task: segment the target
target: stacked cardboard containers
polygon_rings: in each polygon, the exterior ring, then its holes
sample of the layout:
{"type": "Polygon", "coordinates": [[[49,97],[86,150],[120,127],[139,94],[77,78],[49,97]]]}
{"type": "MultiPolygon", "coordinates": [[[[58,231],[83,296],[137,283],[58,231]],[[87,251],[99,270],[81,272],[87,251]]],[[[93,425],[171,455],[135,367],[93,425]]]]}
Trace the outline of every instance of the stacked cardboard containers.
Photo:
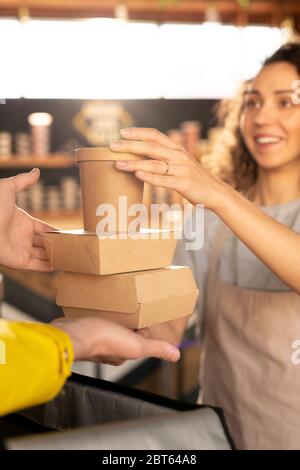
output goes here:
{"type": "Polygon", "coordinates": [[[105,148],[77,149],[76,155],[80,170],[80,175],[84,230],[45,233],[44,243],[53,268],[64,271],[57,295],[57,304],[63,307],[65,317],[75,317],[86,315],[94,315],[114,321],[130,328],[141,328],[192,314],[198,295],[198,291],[190,269],[186,267],[175,267],[170,265],[176,246],[176,233],[164,230],[148,230],[139,228],[132,232],[125,231],[122,222],[128,227],[135,217],[120,210],[119,197],[126,196],[128,208],[133,204],[143,204],[143,183],[136,178],[134,174],[122,172],[115,168],[115,161],[141,158],[128,154],[116,154],[105,148]],[[110,204],[116,214],[113,233],[99,232],[99,223],[104,216],[97,209],[100,204],[110,204]]]}

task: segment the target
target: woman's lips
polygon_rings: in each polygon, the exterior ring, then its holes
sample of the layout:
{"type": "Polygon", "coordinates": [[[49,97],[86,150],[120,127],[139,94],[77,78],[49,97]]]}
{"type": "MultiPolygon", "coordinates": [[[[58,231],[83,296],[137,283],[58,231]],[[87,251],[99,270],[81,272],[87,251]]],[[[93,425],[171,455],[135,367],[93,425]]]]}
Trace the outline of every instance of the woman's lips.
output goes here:
{"type": "Polygon", "coordinates": [[[281,137],[272,135],[255,135],[254,140],[256,147],[267,150],[271,149],[280,144],[283,140],[281,137]]]}

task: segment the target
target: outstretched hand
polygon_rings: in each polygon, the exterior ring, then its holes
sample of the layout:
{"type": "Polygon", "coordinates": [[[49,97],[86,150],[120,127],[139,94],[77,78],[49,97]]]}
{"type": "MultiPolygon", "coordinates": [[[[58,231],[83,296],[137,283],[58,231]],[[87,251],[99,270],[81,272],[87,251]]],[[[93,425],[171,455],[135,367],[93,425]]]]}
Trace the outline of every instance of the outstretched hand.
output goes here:
{"type": "Polygon", "coordinates": [[[62,318],[53,321],[52,325],[67,333],[70,337],[73,345],[74,355],[75,360],[84,360],[107,363],[117,365],[129,359],[137,359],[149,357],[154,357],[163,359],[172,362],[176,362],[180,357],[180,353],[178,349],[167,341],[148,338],[134,331],[115,323],[98,317],[87,316],[74,319],[62,318]]]}
{"type": "Polygon", "coordinates": [[[21,174],[10,178],[0,179],[0,264],[10,268],[34,270],[39,271],[51,271],[41,236],[43,232],[55,229],[39,220],[34,218],[20,208],[16,206],[16,194],[21,191],[30,187],[38,181],[40,174],[39,169],[35,169],[30,172],[21,174]]]}

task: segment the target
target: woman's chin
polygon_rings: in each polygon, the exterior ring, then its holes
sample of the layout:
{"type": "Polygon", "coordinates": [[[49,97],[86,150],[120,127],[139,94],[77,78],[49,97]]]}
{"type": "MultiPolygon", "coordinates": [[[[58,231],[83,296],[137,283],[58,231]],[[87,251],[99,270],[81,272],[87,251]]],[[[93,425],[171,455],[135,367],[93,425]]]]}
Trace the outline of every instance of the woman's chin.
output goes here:
{"type": "Polygon", "coordinates": [[[256,162],[257,163],[259,168],[265,170],[271,170],[269,171],[284,169],[287,165],[291,164],[294,160],[283,160],[281,156],[277,158],[268,156],[270,157],[259,158],[255,158],[256,162]]]}

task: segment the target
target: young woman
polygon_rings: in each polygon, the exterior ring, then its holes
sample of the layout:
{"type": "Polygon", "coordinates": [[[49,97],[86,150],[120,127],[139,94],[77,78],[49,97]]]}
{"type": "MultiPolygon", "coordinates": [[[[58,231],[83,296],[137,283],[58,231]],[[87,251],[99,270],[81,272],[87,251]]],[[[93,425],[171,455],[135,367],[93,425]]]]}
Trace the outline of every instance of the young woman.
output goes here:
{"type": "MultiPolygon", "coordinates": [[[[135,172],[137,177],[149,183],[177,190],[192,203],[204,203],[207,209],[205,217],[205,248],[198,251],[184,252],[182,243],[179,247],[176,261],[191,265],[201,292],[200,303],[204,306],[205,324],[205,357],[202,376],[203,399],[206,403],[222,407],[236,445],[241,449],[283,449],[300,448],[300,375],[293,354],[294,341],[300,337],[300,273],[300,108],[298,102],[298,87],[300,76],[300,45],[290,44],[281,48],[267,60],[244,94],[237,130],[237,147],[233,152],[236,184],[247,197],[205,171],[183,148],[175,144],[164,135],[153,129],[125,129],[121,134],[126,140],[112,144],[112,150],[142,154],[149,158],[143,161],[117,162],[118,170],[135,172]]],[[[178,340],[185,325],[182,320],[155,327],[145,333],[154,337],[178,340]]]]}

